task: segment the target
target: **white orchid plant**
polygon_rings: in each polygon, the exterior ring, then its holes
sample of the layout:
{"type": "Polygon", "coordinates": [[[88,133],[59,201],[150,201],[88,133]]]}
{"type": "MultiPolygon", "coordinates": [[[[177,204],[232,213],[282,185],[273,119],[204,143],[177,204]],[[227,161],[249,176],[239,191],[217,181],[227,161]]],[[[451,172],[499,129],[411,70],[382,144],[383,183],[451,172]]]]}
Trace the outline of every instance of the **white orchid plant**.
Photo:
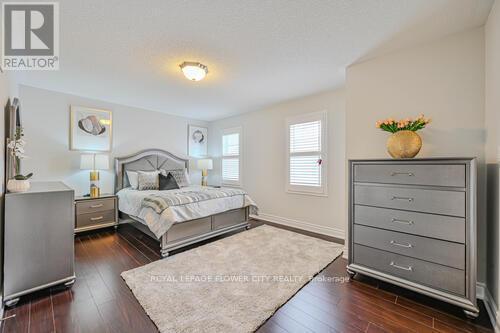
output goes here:
{"type": "Polygon", "coordinates": [[[15,174],[14,179],[19,180],[27,180],[33,176],[33,172],[26,175],[21,175],[21,160],[26,158],[24,146],[25,148],[26,142],[23,138],[24,136],[22,127],[17,127],[14,140],[8,140],[7,147],[11,156],[14,157],[14,164],[15,174]]]}

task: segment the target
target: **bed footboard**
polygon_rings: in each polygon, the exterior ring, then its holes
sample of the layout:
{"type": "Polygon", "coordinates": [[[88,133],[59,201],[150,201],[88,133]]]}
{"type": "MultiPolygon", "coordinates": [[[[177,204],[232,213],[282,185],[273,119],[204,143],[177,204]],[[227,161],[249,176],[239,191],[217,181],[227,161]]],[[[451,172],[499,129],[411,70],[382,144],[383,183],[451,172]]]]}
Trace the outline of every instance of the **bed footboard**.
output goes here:
{"type": "Polygon", "coordinates": [[[161,255],[166,258],[170,251],[174,250],[217,236],[249,227],[249,207],[237,209],[199,219],[184,222],[176,224],[166,233],[160,238],[161,246],[161,255]]]}

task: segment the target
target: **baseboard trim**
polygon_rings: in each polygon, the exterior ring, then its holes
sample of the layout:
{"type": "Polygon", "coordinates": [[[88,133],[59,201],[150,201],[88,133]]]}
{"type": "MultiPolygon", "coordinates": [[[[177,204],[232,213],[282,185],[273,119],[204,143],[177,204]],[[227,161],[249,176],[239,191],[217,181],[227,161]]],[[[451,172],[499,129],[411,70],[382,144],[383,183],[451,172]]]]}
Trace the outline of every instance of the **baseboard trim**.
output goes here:
{"type": "Polygon", "coordinates": [[[478,297],[479,299],[479,289],[482,288],[484,298],[482,298],[484,302],[489,317],[493,327],[495,331],[495,333],[500,333],[500,315],[499,310],[493,298],[488,289],[484,283],[477,283],[478,297]]]}
{"type": "Polygon", "coordinates": [[[337,238],[345,240],[345,234],[343,230],[336,228],[318,225],[307,222],[291,219],[270,214],[259,213],[259,215],[249,215],[253,218],[262,220],[295,228],[316,233],[337,238]]]}

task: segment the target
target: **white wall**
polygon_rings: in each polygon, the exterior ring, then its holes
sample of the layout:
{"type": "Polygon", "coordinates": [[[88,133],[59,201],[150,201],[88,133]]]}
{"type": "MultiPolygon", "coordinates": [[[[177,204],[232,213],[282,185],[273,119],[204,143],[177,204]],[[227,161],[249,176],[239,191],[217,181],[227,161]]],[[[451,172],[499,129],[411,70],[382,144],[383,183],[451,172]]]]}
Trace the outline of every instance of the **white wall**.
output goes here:
{"type": "MultiPolygon", "coordinates": [[[[63,181],[75,190],[76,196],[88,193],[89,181],[88,183],[89,171],[79,170],[80,156],[82,152],[69,151],[69,143],[70,105],[77,105],[111,110],[113,114],[113,149],[110,155],[110,166],[114,166],[113,157],[124,156],[148,148],[160,148],[184,157],[187,155],[187,124],[195,124],[207,126],[207,122],[192,120],[176,116],[99,101],[72,95],[25,86],[20,86],[21,113],[27,147],[26,153],[30,157],[23,162],[23,173],[34,172],[34,180],[56,180],[63,181]]],[[[108,193],[113,192],[114,180],[114,173],[112,169],[108,171],[101,171],[101,192],[108,193]]],[[[199,171],[192,168],[192,182],[200,182],[199,171]]]]}
{"type": "Polygon", "coordinates": [[[385,144],[389,134],[375,129],[375,121],[390,116],[397,118],[416,116],[422,113],[434,119],[430,126],[420,132],[423,140],[422,152],[416,157],[445,156],[474,156],[479,158],[478,229],[478,242],[479,262],[478,277],[479,281],[485,281],[486,240],[485,213],[484,120],[484,30],[479,28],[450,36],[434,42],[402,50],[365,62],[350,66],[347,71],[347,140],[346,154],[348,158],[365,158],[390,157],[386,152],[385,144]]]}
{"type": "MultiPolygon", "coordinates": [[[[488,267],[487,276],[487,286],[490,294],[498,309],[500,304],[499,271],[500,262],[499,245],[500,232],[499,225],[500,221],[499,216],[499,208],[500,204],[499,191],[500,186],[499,181],[500,141],[500,136],[498,128],[500,125],[500,2],[496,0],[489,17],[485,29],[485,39],[486,43],[485,54],[486,91],[485,112],[487,134],[486,137],[486,150],[488,197],[488,252],[487,263],[488,267]]],[[[497,328],[500,332],[500,316],[497,312],[497,328]]]]}
{"type": "Polygon", "coordinates": [[[345,106],[344,90],[339,90],[315,95],[279,104],[269,108],[213,122],[209,129],[209,152],[215,158],[213,171],[211,171],[209,181],[214,184],[220,183],[221,133],[223,129],[240,126],[243,128],[243,186],[259,205],[261,216],[267,219],[334,236],[344,239],[345,199],[345,106]],[[286,132],[285,119],[289,116],[319,111],[328,110],[328,154],[329,158],[328,179],[328,197],[293,194],[285,192],[286,176],[286,132]]]}

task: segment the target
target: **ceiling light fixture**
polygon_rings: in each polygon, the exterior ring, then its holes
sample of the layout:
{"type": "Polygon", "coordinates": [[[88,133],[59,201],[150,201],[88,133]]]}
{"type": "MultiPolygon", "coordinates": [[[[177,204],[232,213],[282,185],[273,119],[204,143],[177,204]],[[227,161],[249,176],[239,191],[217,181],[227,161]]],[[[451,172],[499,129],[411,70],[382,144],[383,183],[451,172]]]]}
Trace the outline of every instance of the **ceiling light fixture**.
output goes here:
{"type": "Polygon", "coordinates": [[[181,69],[186,78],[192,81],[199,81],[203,79],[206,75],[208,72],[208,67],[198,62],[183,62],[180,66],[181,69]]]}

